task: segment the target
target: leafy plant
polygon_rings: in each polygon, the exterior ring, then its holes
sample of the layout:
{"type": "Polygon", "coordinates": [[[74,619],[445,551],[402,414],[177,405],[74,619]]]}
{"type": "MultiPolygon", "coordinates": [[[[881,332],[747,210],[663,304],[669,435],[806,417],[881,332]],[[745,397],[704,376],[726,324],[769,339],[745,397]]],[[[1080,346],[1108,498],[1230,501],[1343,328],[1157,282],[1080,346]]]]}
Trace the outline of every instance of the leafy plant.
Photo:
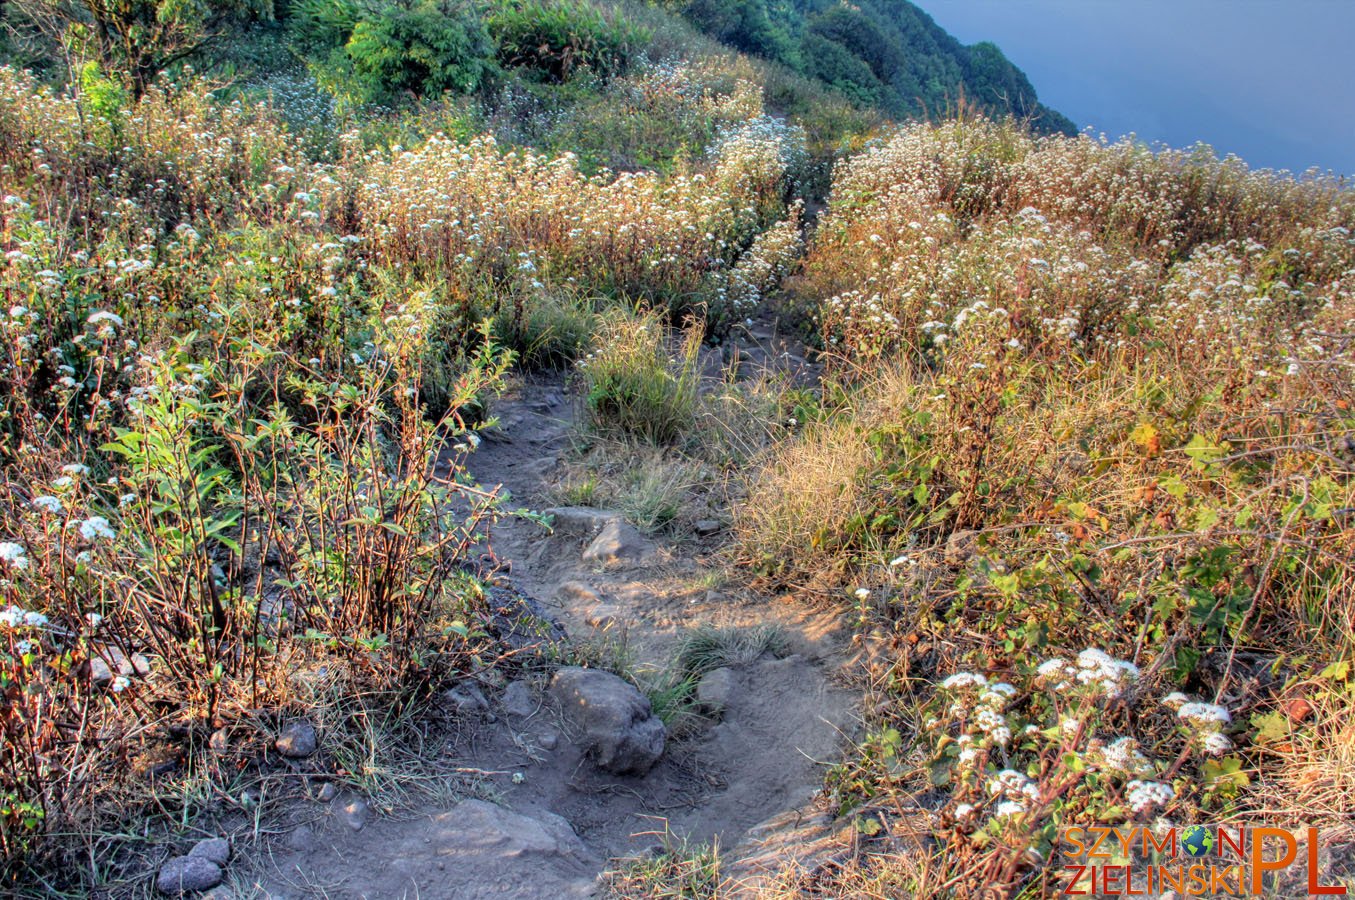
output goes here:
{"type": "Polygon", "coordinates": [[[586,0],[501,0],[488,17],[488,27],[497,45],[498,60],[507,67],[529,69],[540,78],[557,83],[565,82],[583,69],[604,80],[623,72],[650,38],[645,30],[632,24],[618,13],[606,13],[586,0]]]}
{"type": "Polygon", "coordinates": [[[293,27],[318,79],[334,94],[355,103],[397,103],[407,98],[435,97],[444,92],[470,93],[479,89],[492,74],[492,45],[476,8],[459,0],[399,0],[393,3],[375,3],[370,0],[305,0],[293,11],[293,27]]]}

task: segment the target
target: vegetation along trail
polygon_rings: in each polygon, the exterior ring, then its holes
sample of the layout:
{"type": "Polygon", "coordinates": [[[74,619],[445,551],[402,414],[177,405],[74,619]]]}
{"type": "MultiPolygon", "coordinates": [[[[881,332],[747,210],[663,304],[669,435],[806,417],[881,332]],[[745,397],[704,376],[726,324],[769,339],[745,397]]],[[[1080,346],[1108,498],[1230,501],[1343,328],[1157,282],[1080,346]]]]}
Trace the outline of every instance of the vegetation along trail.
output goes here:
{"type": "MultiPolygon", "coordinates": [[[[605,890],[604,868],[642,864],[690,868],[693,880],[724,884],[731,896],[810,855],[837,851],[820,794],[826,767],[837,762],[858,728],[857,695],[842,680],[847,637],[837,613],[727,583],[720,548],[727,544],[727,519],[700,520],[690,530],[643,535],[616,509],[554,505],[573,443],[584,438],[575,422],[581,400],[559,376],[522,376],[491,408],[497,424],[485,432],[467,467],[476,482],[502,493],[510,505],[545,510],[550,528],[534,517],[506,517],[492,532],[497,589],[533,598],[517,626],[523,663],[514,676],[452,687],[444,701],[457,722],[438,754],[447,771],[484,773],[476,788],[500,806],[455,798],[403,809],[391,820],[355,823],[341,799],[273,857],[267,890],[280,897],[303,887],[333,896],[395,897],[594,896],[605,890]],[[613,671],[645,690],[667,728],[666,745],[652,769],[619,775],[600,769],[588,758],[588,740],[550,689],[550,670],[563,662],[613,671]],[[723,848],[726,859],[722,876],[714,858],[685,858],[698,847],[723,848]],[[785,841],[790,832],[824,838],[820,846],[785,841]]],[[[762,346],[787,346],[759,329],[746,365],[768,371],[795,366],[797,376],[813,378],[798,348],[767,353],[762,346]]],[[[707,353],[707,368],[719,376],[719,355],[707,353]]]]}
{"type": "MultiPolygon", "coordinates": [[[[25,898],[417,898],[1038,898],[1067,889],[1059,835],[1089,822],[1171,836],[1196,823],[1318,829],[1303,860],[1323,883],[1355,883],[1355,193],[1342,178],[1257,171],[1203,147],[1178,150],[1080,135],[991,44],[961,45],[905,1],[301,0],[286,3],[26,1],[0,4],[0,812],[0,894],[25,898]]],[[[1269,875],[1275,896],[1297,895],[1309,875],[1297,865],[1269,875]]]]}

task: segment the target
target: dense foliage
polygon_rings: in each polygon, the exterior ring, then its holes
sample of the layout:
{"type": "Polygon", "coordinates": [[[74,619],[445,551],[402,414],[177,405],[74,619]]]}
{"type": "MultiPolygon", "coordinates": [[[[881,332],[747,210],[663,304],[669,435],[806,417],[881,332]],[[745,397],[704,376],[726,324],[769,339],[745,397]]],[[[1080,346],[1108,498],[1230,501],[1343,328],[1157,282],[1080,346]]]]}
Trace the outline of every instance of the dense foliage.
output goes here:
{"type": "Polygon", "coordinates": [[[363,0],[302,0],[292,12],[291,21],[300,45],[311,59],[318,80],[335,95],[357,103],[390,103],[427,96],[433,98],[447,91],[467,94],[480,88],[491,70],[489,60],[493,47],[477,9],[459,0],[398,0],[392,3],[363,0]]]}
{"type": "Polygon", "coordinates": [[[507,67],[526,67],[545,79],[558,83],[565,82],[578,70],[586,70],[603,79],[622,72],[648,40],[649,35],[618,15],[605,13],[599,8],[578,0],[505,0],[494,9],[489,18],[489,28],[495,39],[499,61],[507,67]]]}
{"type": "Polygon", "coordinates": [[[839,769],[835,782],[843,806],[877,811],[877,827],[936,834],[936,854],[881,851],[870,876],[901,889],[942,881],[965,897],[987,888],[1053,890],[1059,873],[1046,867],[1060,824],[1196,822],[1232,818],[1323,824],[1332,845],[1349,844],[1351,772],[1343,747],[1352,733],[1355,527],[1355,365],[1355,196],[1336,180],[1277,178],[1200,150],[1150,152],[1135,143],[1033,137],[1007,126],[968,120],[910,127],[842,165],[795,292],[815,309],[827,359],[837,372],[813,421],[752,483],[738,523],[746,552],[776,578],[841,592],[877,645],[871,668],[878,716],[860,759],[839,769]],[[916,807],[920,821],[897,821],[889,810],[916,807]]]}
{"type": "MultiPolygon", "coordinates": [[[[589,345],[603,309],[623,318],[644,304],[677,321],[699,315],[692,341],[750,311],[798,248],[798,207],[787,206],[804,153],[802,131],[762,115],[760,102],[729,105],[704,165],[684,173],[582,174],[574,157],[510,149],[486,134],[464,141],[433,135],[411,149],[384,146],[381,128],[333,135],[339,151],[320,163],[272,105],[216,96],[203,84],[155,87],[135,104],[53,91],[10,69],[0,69],[0,289],[5,297],[0,364],[5,400],[0,419],[0,616],[0,684],[4,697],[0,850],[11,864],[32,851],[63,852],[44,835],[101,827],[103,810],[193,809],[195,764],[150,798],[120,759],[170,748],[191,758],[214,732],[260,712],[278,716],[329,691],[410,697],[493,653],[476,552],[497,514],[497,496],[470,483],[463,466],[480,415],[516,349],[527,364],[567,364],[589,345]]],[[[722,110],[731,98],[703,88],[692,101],[722,110]]]]}

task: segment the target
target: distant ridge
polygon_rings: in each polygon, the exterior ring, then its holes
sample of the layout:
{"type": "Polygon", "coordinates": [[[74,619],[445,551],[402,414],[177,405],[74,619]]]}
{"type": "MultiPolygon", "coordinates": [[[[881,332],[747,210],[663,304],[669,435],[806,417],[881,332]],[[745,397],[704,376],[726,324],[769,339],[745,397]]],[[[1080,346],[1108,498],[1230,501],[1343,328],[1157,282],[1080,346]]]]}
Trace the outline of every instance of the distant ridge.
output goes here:
{"type": "Polygon", "coordinates": [[[1029,119],[1038,132],[1074,134],[1077,126],[1065,116],[1041,104],[1029,79],[990,41],[966,46],[942,28],[922,9],[906,0],[671,0],[664,5],[682,14],[703,32],[739,50],[776,60],[829,86],[852,99],[898,118],[937,117],[956,110],[961,100],[989,114],[1029,119]]]}

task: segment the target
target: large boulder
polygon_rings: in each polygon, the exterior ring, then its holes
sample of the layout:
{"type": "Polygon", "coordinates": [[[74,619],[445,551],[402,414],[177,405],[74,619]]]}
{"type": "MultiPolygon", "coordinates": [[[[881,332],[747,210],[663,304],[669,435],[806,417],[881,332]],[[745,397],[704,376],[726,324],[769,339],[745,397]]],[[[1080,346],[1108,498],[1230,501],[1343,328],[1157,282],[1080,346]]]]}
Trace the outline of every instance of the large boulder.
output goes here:
{"type": "Polygon", "coordinates": [[[615,675],[596,669],[567,667],[559,670],[552,680],[551,691],[561,705],[566,716],[583,734],[584,749],[600,769],[619,775],[642,775],[649,771],[662,754],[667,732],[661,720],[654,714],[649,700],[632,685],[615,675]]]}
{"type": "Polygon", "coordinates": [[[583,552],[582,558],[585,563],[607,566],[638,562],[645,556],[649,548],[649,544],[634,527],[618,519],[613,519],[606,524],[583,552]]]}

